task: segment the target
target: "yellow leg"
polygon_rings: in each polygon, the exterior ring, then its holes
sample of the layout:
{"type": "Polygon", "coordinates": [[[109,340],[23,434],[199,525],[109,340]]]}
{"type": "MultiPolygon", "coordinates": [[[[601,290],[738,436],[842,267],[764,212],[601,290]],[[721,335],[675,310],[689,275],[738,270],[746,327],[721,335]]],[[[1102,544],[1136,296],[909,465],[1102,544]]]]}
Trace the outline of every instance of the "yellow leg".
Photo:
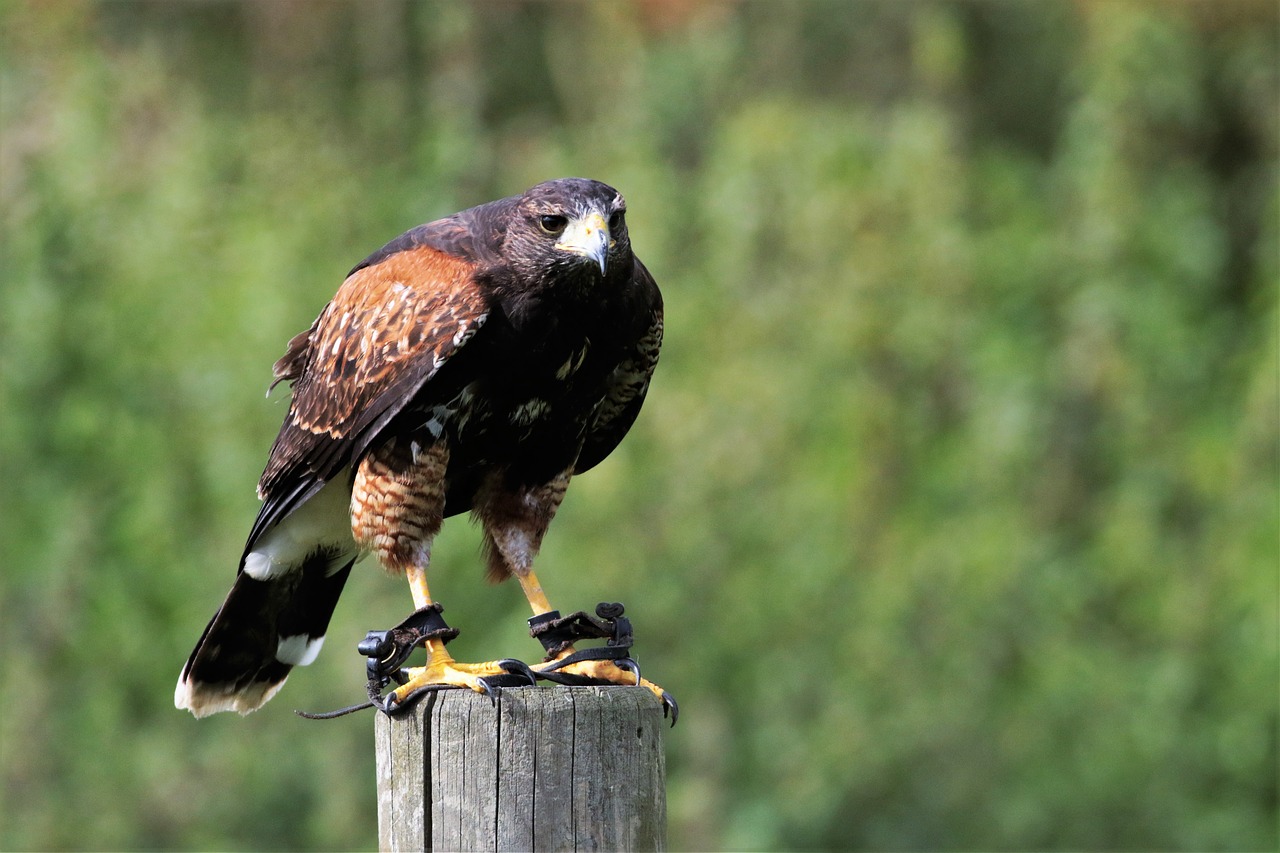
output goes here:
{"type": "Polygon", "coordinates": [[[519,581],[532,609],[535,616],[544,614],[553,610],[535,573],[531,570],[519,577],[519,581]]]}
{"type": "Polygon", "coordinates": [[[413,565],[406,570],[406,574],[416,609],[421,609],[433,603],[429,591],[426,579],[426,571],[424,567],[413,565]]]}
{"type": "MultiPolygon", "coordinates": [[[[416,609],[420,610],[433,603],[428,587],[425,568],[415,565],[406,569],[406,574],[414,604],[416,609]]],[[[429,638],[424,645],[429,657],[429,661],[436,662],[453,661],[451,655],[447,652],[444,642],[437,638],[429,638]]]]}

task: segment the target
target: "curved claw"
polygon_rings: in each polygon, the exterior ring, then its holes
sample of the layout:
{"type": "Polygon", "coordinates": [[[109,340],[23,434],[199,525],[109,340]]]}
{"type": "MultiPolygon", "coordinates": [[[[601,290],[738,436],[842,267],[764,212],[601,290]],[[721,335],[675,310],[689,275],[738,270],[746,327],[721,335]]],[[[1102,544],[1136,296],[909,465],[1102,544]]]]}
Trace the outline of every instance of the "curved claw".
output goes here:
{"type": "Polygon", "coordinates": [[[384,696],[371,701],[375,708],[388,716],[394,716],[404,710],[408,706],[404,703],[397,703],[393,694],[389,693],[384,696]]]}
{"type": "Polygon", "coordinates": [[[478,678],[482,693],[490,698],[491,702],[496,705],[496,699],[500,694],[502,688],[511,687],[536,686],[537,682],[533,670],[525,663],[517,659],[508,658],[497,661],[496,665],[503,670],[503,674],[497,674],[478,678]]]}
{"type": "Polygon", "coordinates": [[[635,678],[635,686],[641,686],[641,676],[639,664],[634,659],[627,657],[617,659],[613,662],[616,667],[632,674],[635,678]]]}
{"type": "Polygon", "coordinates": [[[661,696],[664,717],[670,716],[671,722],[673,728],[678,719],[679,709],[677,702],[671,694],[664,690],[661,696]]]}
{"type": "Polygon", "coordinates": [[[529,686],[537,686],[537,680],[535,674],[528,664],[517,659],[508,658],[500,660],[497,663],[503,670],[516,676],[519,676],[527,680],[529,686]]]}

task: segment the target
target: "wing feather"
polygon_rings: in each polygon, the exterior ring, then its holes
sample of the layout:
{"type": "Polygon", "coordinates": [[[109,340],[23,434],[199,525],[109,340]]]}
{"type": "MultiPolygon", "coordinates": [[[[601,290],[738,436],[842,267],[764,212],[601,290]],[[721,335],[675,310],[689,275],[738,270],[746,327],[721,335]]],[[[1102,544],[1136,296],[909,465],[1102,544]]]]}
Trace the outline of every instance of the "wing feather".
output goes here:
{"type": "Polygon", "coordinates": [[[277,377],[293,379],[293,396],[289,412],[273,446],[257,491],[264,502],[245,547],[248,552],[261,534],[315,493],[321,486],[361,455],[378,432],[411,401],[445,362],[474,336],[489,314],[488,300],[475,278],[475,265],[468,260],[419,243],[356,268],[308,331],[294,338],[276,370],[277,377]]]}

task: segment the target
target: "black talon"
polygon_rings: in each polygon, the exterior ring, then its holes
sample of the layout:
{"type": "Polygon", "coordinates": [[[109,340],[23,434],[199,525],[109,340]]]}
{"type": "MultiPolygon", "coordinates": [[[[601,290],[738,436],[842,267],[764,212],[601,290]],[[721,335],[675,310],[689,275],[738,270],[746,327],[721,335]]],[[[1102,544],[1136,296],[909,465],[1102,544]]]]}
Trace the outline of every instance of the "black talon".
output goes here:
{"type": "Polygon", "coordinates": [[[392,693],[389,693],[385,696],[381,696],[371,699],[371,703],[377,710],[390,717],[394,716],[400,711],[402,711],[404,706],[397,703],[392,693]]]}
{"type": "MultiPolygon", "coordinates": [[[[537,686],[537,680],[533,670],[525,663],[517,659],[509,658],[500,660],[496,663],[506,672],[509,673],[513,681],[518,678],[519,682],[508,684],[504,683],[504,686],[537,686]]],[[[502,679],[507,676],[497,676],[502,679]]]]}
{"type": "Polygon", "coordinates": [[[668,716],[668,711],[671,721],[671,727],[674,727],[678,719],[679,709],[677,702],[671,694],[664,690],[661,697],[663,706],[663,712],[664,718],[668,716]]]}
{"type": "Polygon", "coordinates": [[[625,657],[614,660],[614,665],[620,669],[632,673],[635,677],[635,683],[637,687],[641,684],[641,676],[639,664],[633,659],[629,657],[625,657]]]}

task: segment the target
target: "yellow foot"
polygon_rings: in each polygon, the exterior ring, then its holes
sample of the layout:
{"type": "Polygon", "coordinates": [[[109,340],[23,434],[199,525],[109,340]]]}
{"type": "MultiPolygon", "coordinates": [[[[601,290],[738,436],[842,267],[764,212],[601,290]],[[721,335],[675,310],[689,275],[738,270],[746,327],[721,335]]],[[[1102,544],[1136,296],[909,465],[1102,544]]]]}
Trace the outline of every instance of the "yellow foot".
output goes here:
{"type": "Polygon", "coordinates": [[[653,693],[662,704],[664,716],[670,716],[672,726],[677,721],[679,711],[677,703],[671,695],[660,686],[640,676],[639,666],[631,658],[608,659],[590,658],[565,661],[579,654],[573,647],[569,647],[549,661],[529,667],[538,677],[564,684],[577,685],[608,684],[643,687],[653,693]]]}
{"type": "Polygon", "coordinates": [[[391,713],[401,708],[424,693],[446,689],[467,688],[488,696],[495,701],[501,687],[536,683],[534,676],[527,665],[518,660],[506,659],[473,664],[456,662],[446,653],[432,655],[426,666],[402,669],[402,677],[408,679],[384,698],[386,712],[391,713]]]}

